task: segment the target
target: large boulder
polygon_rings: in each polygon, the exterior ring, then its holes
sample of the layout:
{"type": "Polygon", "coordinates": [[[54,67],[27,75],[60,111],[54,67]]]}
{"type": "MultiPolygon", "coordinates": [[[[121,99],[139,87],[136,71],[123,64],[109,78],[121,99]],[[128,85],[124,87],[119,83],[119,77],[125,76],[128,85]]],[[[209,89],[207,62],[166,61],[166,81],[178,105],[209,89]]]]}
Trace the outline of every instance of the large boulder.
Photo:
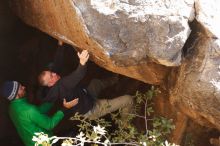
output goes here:
{"type": "Polygon", "coordinates": [[[85,23],[91,37],[100,44],[115,62],[119,66],[127,66],[148,62],[148,58],[166,66],[175,66],[180,65],[181,57],[181,51],[190,31],[188,24],[188,20],[193,16],[193,1],[186,3],[183,1],[158,1],[158,4],[156,1],[136,0],[120,0],[111,1],[91,0],[81,0],[79,1],[74,1],[76,7],[79,11],[85,23]],[[126,59],[129,58],[129,61],[126,59]]]}
{"type": "Polygon", "coordinates": [[[209,127],[217,127],[220,131],[220,93],[219,82],[220,78],[219,73],[220,51],[220,42],[218,39],[214,39],[202,33],[198,33],[197,39],[193,50],[190,50],[190,52],[178,71],[176,83],[174,89],[172,90],[170,99],[172,104],[174,105],[184,113],[196,121],[196,122],[209,127]]]}
{"type": "Polygon", "coordinates": [[[91,59],[97,64],[109,70],[152,84],[161,84],[166,76],[169,70],[166,66],[177,66],[181,65],[182,48],[190,32],[188,21],[194,18],[194,0],[172,0],[164,1],[160,0],[156,1],[136,0],[109,0],[105,1],[99,0],[55,0],[57,1],[45,0],[34,1],[30,0],[20,0],[19,2],[15,0],[11,0],[12,8],[21,19],[28,24],[37,28],[49,34],[54,37],[72,45],[76,46],[81,49],[87,49],[91,54],[91,59]]]}
{"type": "Polygon", "coordinates": [[[193,35],[192,35],[190,47],[188,47],[187,56],[184,60],[175,76],[177,78],[174,79],[176,83],[174,87],[171,91],[171,95],[170,99],[172,104],[174,105],[184,113],[193,119],[198,123],[205,126],[218,128],[220,131],[220,81],[219,83],[220,77],[219,73],[220,65],[219,67],[220,59],[220,39],[219,41],[220,33],[219,29],[220,21],[220,12],[218,6],[219,1],[215,0],[205,1],[207,0],[197,0],[195,4],[196,8],[196,17],[197,23],[193,27],[195,31],[193,35]]]}

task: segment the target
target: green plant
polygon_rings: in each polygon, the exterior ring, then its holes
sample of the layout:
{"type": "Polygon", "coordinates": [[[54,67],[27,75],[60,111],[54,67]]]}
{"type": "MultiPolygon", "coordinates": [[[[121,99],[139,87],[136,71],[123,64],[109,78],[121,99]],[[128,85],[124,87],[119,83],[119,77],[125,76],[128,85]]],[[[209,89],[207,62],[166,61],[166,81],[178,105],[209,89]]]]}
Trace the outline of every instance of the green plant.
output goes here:
{"type": "Polygon", "coordinates": [[[152,101],[153,97],[155,97],[159,91],[153,87],[151,89],[144,93],[140,93],[138,90],[135,95],[136,103],[135,109],[132,114],[130,112],[128,115],[126,120],[124,119],[117,118],[120,114],[120,112],[115,114],[112,114],[112,118],[117,125],[118,125],[118,129],[114,131],[116,132],[111,133],[111,140],[114,142],[131,142],[135,141],[139,143],[145,143],[149,146],[161,146],[163,145],[167,135],[171,132],[171,130],[175,128],[172,124],[172,120],[169,120],[163,117],[156,117],[153,115],[154,111],[152,105],[153,105],[152,101]],[[145,129],[141,131],[140,130],[138,131],[136,127],[130,122],[135,118],[140,118],[144,120],[144,125],[145,129]],[[140,113],[141,106],[144,106],[144,112],[141,113],[143,114],[138,114],[140,113]]]}
{"type": "Polygon", "coordinates": [[[193,139],[191,134],[188,133],[188,135],[187,133],[184,139],[184,145],[182,146],[195,146],[193,139]]]}

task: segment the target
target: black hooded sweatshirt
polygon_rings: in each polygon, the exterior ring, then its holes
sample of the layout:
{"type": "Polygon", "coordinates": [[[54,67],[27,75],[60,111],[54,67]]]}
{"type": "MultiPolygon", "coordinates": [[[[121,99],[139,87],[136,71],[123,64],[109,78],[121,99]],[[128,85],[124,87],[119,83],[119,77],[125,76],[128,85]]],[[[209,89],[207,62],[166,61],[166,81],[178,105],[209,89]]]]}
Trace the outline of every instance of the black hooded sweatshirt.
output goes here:
{"type": "Polygon", "coordinates": [[[85,88],[79,86],[79,82],[82,80],[85,75],[86,71],[86,65],[83,65],[79,64],[77,68],[77,69],[67,76],[65,76],[56,82],[55,85],[50,88],[46,96],[43,100],[49,102],[54,102],[59,99],[59,100],[63,100],[64,97],[67,101],[70,101],[74,99],[79,98],[78,104],[67,111],[71,112],[73,114],[77,112],[81,114],[84,114],[91,110],[94,105],[95,100],[89,94],[85,88]]]}
{"type": "MultiPolygon", "coordinates": [[[[76,70],[71,73],[67,76],[62,77],[54,86],[49,88],[47,87],[40,87],[37,93],[37,96],[41,101],[46,102],[54,102],[58,101],[58,100],[62,102],[64,98],[68,101],[70,101],[76,98],[79,98],[78,104],[73,107],[70,109],[64,111],[69,111],[65,113],[68,113],[73,114],[77,112],[81,114],[84,114],[90,110],[94,105],[95,99],[90,96],[86,89],[82,88],[79,84],[79,83],[83,78],[85,76],[86,70],[86,65],[82,66],[83,65],[79,64],[76,70]]],[[[64,60],[64,55],[65,47],[63,46],[58,46],[56,53],[54,57],[54,61],[47,65],[44,70],[48,70],[54,72],[58,74],[61,74],[63,66],[64,60]]]]}

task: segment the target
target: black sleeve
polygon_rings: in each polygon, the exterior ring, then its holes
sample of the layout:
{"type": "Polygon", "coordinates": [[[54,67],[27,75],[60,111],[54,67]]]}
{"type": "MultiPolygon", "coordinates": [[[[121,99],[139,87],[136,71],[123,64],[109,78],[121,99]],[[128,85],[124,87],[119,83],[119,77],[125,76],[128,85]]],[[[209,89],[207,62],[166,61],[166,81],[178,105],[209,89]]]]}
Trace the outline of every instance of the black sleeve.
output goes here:
{"type": "Polygon", "coordinates": [[[58,46],[58,47],[54,56],[54,58],[53,62],[51,66],[51,71],[55,72],[56,73],[61,74],[62,69],[63,71],[64,57],[64,48],[65,50],[64,46],[58,46]]]}
{"type": "Polygon", "coordinates": [[[60,81],[62,85],[69,89],[74,89],[76,86],[84,77],[87,69],[85,68],[87,68],[86,65],[83,65],[79,64],[76,70],[71,73],[70,75],[63,77],[60,81]]]}

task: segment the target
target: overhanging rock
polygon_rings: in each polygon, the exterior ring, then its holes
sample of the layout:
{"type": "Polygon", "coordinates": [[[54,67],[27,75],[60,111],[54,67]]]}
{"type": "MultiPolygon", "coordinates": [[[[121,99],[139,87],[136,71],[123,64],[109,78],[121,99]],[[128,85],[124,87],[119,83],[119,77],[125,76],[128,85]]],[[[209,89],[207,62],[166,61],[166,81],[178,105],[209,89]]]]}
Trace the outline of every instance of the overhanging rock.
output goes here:
{"type": "Polygon", "coordinates": [[[161,84],[166,76],[169,70],[166,66],[179,66],[181,63],[181,58],[182,48],[190,32],[188,21],[194,18],[193,0],[169,0],[165,2],[161,0],[156,1],[154,0],[149,1],[143,0],[116,0],[112,1],[90,0],[41,0],[37,1],[27,0],[20,0],[19,2],[15,0],[11,0],[12,8],[21,19],[28,24],[37,28],[60,40],[83,49],[87,49],[91,54],[91,59],[97,64],[109,70],[152,84],[161,84]]]}

